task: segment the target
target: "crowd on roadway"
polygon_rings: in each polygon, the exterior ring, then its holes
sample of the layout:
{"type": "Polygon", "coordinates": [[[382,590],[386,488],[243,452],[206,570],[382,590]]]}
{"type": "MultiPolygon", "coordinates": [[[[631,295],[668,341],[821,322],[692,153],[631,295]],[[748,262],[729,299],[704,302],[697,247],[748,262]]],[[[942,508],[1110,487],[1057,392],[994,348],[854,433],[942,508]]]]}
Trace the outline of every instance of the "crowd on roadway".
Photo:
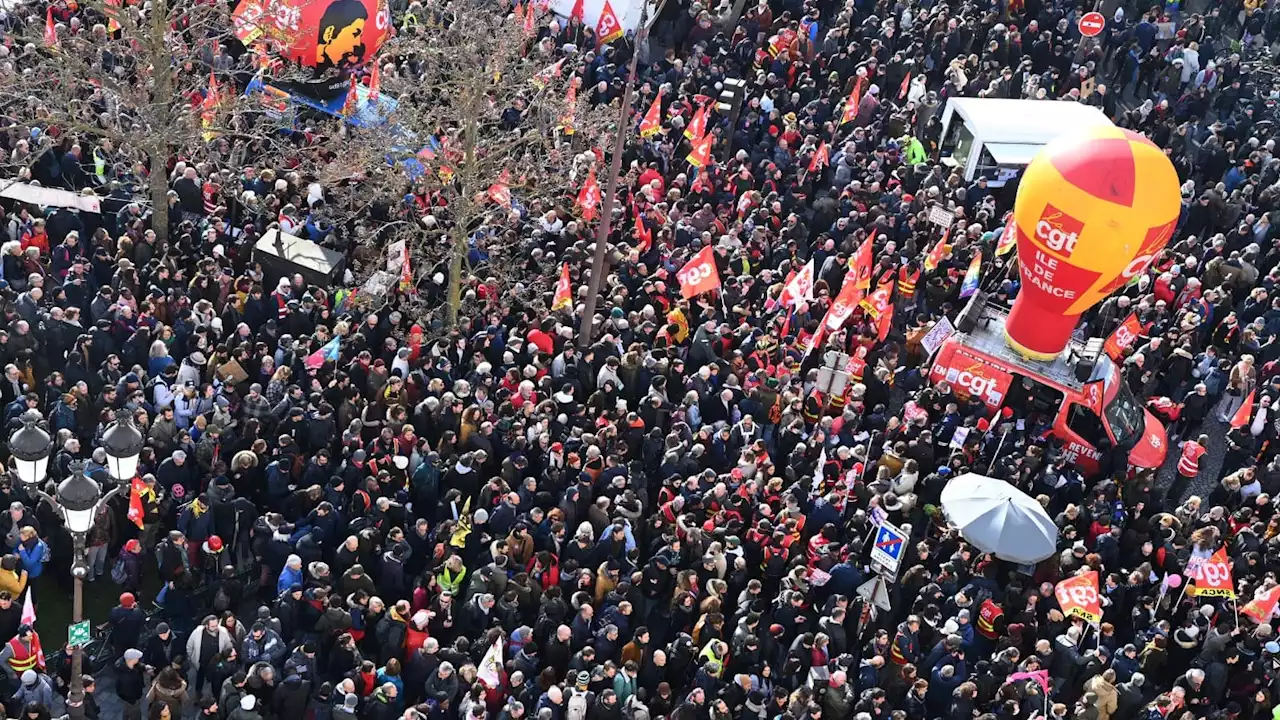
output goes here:
{"type": "MultiPolygon", "coordinates": [[[[87,541],[91,577],[120,585],[110,636],[115,652],[74,717],[116,713],[153,720],[397,720],[968,720],[1177,720],[1270,718],[1280,705],[1280,643],[1272,614],[1257,621],[1224,599],[1169,592],[1166,579],[1226,548],[1243,605],[1275,585],[1280,563],[1280,364],[1280,236],[1274,221],[1280,187],[1270,67],[1280,14],[1262,0],[1192,6],[1104,2],[1105,32],[1082,43],[1079,3],[760,0],[735,8],[665,2],[649,37],[617,39],[596,53],[592,27],[539,12],[534,51],[566,58],[596,104],[618,102],[632,54],[639,53],[635,125],[662,88],[662,131],[628,143],[608,270],[595,317],[582,317],[594,230],[570,196],[538,213],[496,213],[473,233],[459,325],[420,324],[395,287],[383,301],[344,303],[339,289],[267,274],[248,252],[257,236],[279,226],[355,253],[357,228],[319,223],[328,187],[287,167],[229,166],[223,152],[144,166],[107,140],[43,122],[37,99],[5,98],[0,157],[43,185],[101,194],[101,214],[1,200],[0,404],[10,434],[35,409],[53,437],[50,482],[84,471],[107,482],[103,428],[126,414],[143,430],[142,487],[106,503],[87,541]],[[1019,277],[993,250],[1014,198],[940,158],[940,119],[947,100],[964,96],[1085,102],[1166,149],[1183,183],[1179,228],[1153,269],[1085,316],[1083,335],[1107,338],[1133,310],[1146,329],[1122,361],[1124,382],[1169,419],[1172,473],[1128,472],[1124,446],[1109,454],[1101,473],[1079,473],[1039,426],[1034,396],[1014,393],[1000,414],[928,378],[921,331],[963,307],[959,285],[977,251],[995,297],[1016,297],[1019,277]],[[973,549],[938,511],[947,480],[972,468],[1040,497],[1060,528],[1060,553],[1030,569],[973,549]],[[862,241],[874,233],[875,276],[896,280],[896,313],[885,337],[864,310],[806,352],[862,241]],[[887,611],[873,610],[856,592],[870,576],[867,536],[882,518],[912,533],[887,611]],[[747,82],[739,115],[711,114],[716,159],[693,169],[683,127],[733,77],[747,82]],[[554,312],[550,297],[510,299],[489,282],[496,264],[553,280],[567,262],[574,296],[554,312]],[[1101,574],[1102,622],[1091,626],[1062,612],[1053,584],[1084,569],[1101,574]],[[824,350],[863,348],[866,362],[839,397],[823,397],[815,383],[824,350]],[[718,294],[683,299],[675,272],[708,245],[723,283],[718,294]],[[159,242],[144,198],[148,172],[170,175],[169,240],[159,242]],[[776,307],[785,279],[812,259],[816,299],[783,312],[776,307]],[[925,218],[935,204],[955,211],[950,241],[935,268],[923,263],[937,236],[925,218]],[[1251,393],[1255,412],[1240,428],[1227,423],[1251,393]],[[858,88],[856,116],[844,123],[842,103],[858,88]],[[144,617],[154,602],[165,608],[159,626],[144,617]]],[[[13,481],[0,484],[5,555],[0,560],[0,665],[6,718],[46,720],[64,712],[67,681],[48,666],[35,629],[21,621],[24,592],[66,574],[72,543],[55,509],[13,481]]],[[[49,15],[64,33],[98,34],[103,19],[85,4],[56,0],[49,15]]],[[[408,188],[401,212],[449,222],[449,209],[428,186],[408,188]]],[[[392,20],[467,12],[460,0],[414,0],[392,20]]],[[[46,6],[10,8],[0,24],[13,35],[45,24],[46,6]]],[[[416,293],[443,303],[448,268],[420,274],[416,293]]],[[[0,76],[21,72],[28,48],[0,46],[0,76]]]]}

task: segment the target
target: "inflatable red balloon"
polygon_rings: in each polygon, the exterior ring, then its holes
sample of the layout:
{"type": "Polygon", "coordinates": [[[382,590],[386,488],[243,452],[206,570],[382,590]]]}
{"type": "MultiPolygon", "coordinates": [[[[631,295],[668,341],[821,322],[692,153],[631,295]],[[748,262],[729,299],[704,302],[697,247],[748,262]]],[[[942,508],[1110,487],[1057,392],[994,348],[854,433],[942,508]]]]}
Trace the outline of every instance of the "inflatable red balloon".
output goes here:
{"type": "Polygon", "coordinates": [[[1045,146],[1026,168],[1015,203],[1014,220],[1022,285],[1005,327],[1009,345],[1025,357],[1049,361],[1064,349],[1082,313],[1147,270],[1173,233],[1179,216],[1181,199],[1177,172],[1163,151],[1141,135],[1114,126],[1100,126],[1064,136],[1045,146]]]}

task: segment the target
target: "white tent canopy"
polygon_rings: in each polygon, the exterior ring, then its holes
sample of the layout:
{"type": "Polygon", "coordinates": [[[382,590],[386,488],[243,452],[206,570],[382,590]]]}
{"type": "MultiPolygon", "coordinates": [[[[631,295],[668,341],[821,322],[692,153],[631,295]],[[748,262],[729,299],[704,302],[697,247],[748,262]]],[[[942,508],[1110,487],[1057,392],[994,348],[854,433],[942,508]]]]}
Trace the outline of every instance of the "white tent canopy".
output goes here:
{"type": "MultiPolygon", "coordinates": [[[[609,0],[610,5],[624,31],[634,31],[639,25],[643,6],[646,0],[609,0]]],[[[603,9],[605,0],[583,0],[583,23],[593,29],[597,27],[599,16],[603,9]]],[[[563,18],[569,17],[575,5],[575,0],[552,0],[550,7],[553,12],[563,18]]],[[[647,22],[650,26],[656,19],[664,0],[648,0],[649,7],[647,22]]]]}
{"type": "Polygon", "coordinates": [[[97,196],[81,194],[62,189],[52,188],[16,181],[0,180],[0,197],[38,206],[72,208],[87,212],[100,213],[100,200],[97,196]]]}

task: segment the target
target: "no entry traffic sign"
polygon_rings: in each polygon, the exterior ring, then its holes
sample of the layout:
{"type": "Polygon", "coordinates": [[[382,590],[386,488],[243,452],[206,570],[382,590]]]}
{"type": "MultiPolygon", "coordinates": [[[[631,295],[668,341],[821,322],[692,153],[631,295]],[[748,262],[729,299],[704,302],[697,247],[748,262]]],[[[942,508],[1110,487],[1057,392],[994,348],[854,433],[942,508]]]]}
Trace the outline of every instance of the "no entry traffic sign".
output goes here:
{"type": "Polygon", "coordinates": [[[1090,12],[1083,15],[1078,22],[1078,27],[1082,35],[1086,37],[1093,37],[1099,35],[1103,30],[1105,26],[1105,18],[1100,12],[1090,12]]]}

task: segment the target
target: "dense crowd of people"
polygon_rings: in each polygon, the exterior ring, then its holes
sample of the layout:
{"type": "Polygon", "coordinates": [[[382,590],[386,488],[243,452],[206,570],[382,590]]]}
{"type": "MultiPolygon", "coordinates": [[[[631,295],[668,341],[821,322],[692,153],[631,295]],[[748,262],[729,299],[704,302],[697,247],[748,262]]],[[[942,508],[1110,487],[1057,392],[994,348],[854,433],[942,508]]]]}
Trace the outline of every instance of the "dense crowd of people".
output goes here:
{"type": "MultiPolygon", "coordinates": [[[[13,177],[101,196],[101,213],[0,200],[0,276],[3,280],[0,401],[10,432],[34,409],[52,434],[51,483],[78,470],[107,483],[104,427],[126,414],[143,430],[139,522],[128,518],[129,492],[104,505],[87,540],[90,578],[121,586],[111,621],[112,661],[73,716],[96,718],[110,702],[126,719],[375,720],[968,720],[1178,720],[1271,718],[1280,704],[1280,645],[1273,613],[1259,620],[1237,610],[1278,583],[1280,470],[1280,261],[1271,48],[1280,14],[1260,0],[1191,7],[1105,2],[1106,30],[1085,42],[1076,26],[1085,4],[761,0],[733,8],[665,2],[649,36],[624,35],[596,52],[593,27],[539,9],[528,52],[566,61],[593,105],[617,105],[638,52],[636,127],[661,91],[662,130],[629,141],[597,316],[582,317],[595,230],[571,196],[488,214],[471,233],[461,320],[450,329],[414,314],[446,300],[447,267],[431,268],[375,301],[264,270],[248,249],[274,227],[356,255],[368,227],[329,222],[321,179],[228,153],[221,138],[204,155],[149,162],[85,128],[55,127],[38,97],[4,98],[0,154],[13,177]],[[1183,183],[1179,228],[1151,270],[1088,313],[1081,334],[1106,338],[1135,311],[1144,331],[1120,362],[1124,383],[1168,421],[1175,475],[1130,471],[1122,445],[1092,474],[1072,466],[1031,392],[1013,392],[1000,412],[928,377],[922,332],[962,308],[961,281],[976,252],[995,302],[1016,298],[1020,276],[994,248],[1015,196],[944,162],[940,120],[947,100],[961,96],[1085,102],[1166,149],[1183,183]],[[942,488],[969,469],[1007,481],[1042,501],[1060,529],[1059,553],[1028,569],[975,550],[939,511],[942,488]],[[884,333],[865,309],[809,347],[861,244],[874,234],[874,277],[896,279],[894,320],[884,333]],[[872,609],[856,591],[870,577],[868,534],[884,518],[912,535],[886,611],[872,609]],[[709,115],[715,158],[694,169],[684,128],[730,77],[747,82],[741,113],[709,115]],[[1166,579],[1227,549],[1237,601],[1171,591],[1166,579]],[[1063,614],[1053,583],[1091,569],[1102,577],[1099,625],[1063,614]],[[815,387],[823,349],[862,350],[865,363],[837,398],[815,387]],[[683,299],[675,272],[708,245],[723,283],[718,293],[683,299]],[[784,281],[812,259],[815,299],[779,307],[784,281]],[[925,215],[936,204],[955,212],[949,241],[935,267],[924,262],[937,237],[925,215]],[[159,234],[144,197],[153,174],[168,174],[170,214],[159,234]],[[497,265],[547,289],[545,297],[508,294],[493,278],[497,265]],[[574,289],[568,307],[550,308],[563,263],[574,289]],[[1228,425],[1248,396],[1256,399],[1248,422],[1228,425]],[[145,620],[153,602],[164,608],[160,625],[145,620]]],[[[68,676],[54,677],[21,610],[27,587],[66,582],[72,542],[55,510],[9,478],[0,575],[0,663],[6,718],[47,720],[63,711],[68,676]]],[[[99,7],[60,0],[0,13],[6,37],[37,37],[45,23],[67,43],[113,33],[99,7]]],[[[390,214],[448,231],[447,196],[431,176],[410,186],[390,214]]],[[[416,1],[392,8],[396,27],[432,27],[466,11],[457,0],[416,1]]],[[[0,44],[0,80],[22,73],[37,46],[0,44]]],[[[412,84],[419,66],[391,55],[382,82],[412,84]]],[[[101,57],[101,72],[138,73],[129,58],[101,57]]],[[[605,179],[607,157],[585,153],[583,165],[605,179]]],[[[212,50],[215,67],[253,63],[212,50]]],[[[92,113],[113,111],[89,88],[92,113]]]]}

